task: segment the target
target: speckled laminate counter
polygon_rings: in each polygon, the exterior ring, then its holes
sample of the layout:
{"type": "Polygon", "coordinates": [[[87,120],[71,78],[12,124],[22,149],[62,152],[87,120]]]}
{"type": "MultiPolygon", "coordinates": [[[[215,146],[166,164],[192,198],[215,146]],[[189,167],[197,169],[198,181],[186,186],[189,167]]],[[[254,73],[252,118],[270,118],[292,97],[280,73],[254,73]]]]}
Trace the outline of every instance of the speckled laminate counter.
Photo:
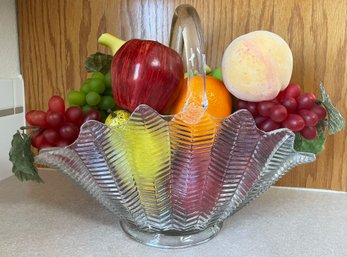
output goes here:
{"type": "Polygon", "coordinates": [[[261,197],[226,221],[222,230],[215,238],[204,244],[194,247],[176,250],[163,250],[142,245],[128,238],[119,225],[119,220],[101,206],[66,177],[55,171],[40,171],[46,184],[22,183],[11,177],[0,182],[0,257],[17,256],[57,256],[61,257],[68,256],[120,256],[124,257],[143,256],[157,257],[162,256],[173,256],[206,257],[216,256],[220,257],[245,256],[249,257],[296,256],[322,256],[327,257],[334,256],[343,257],[347,256],[347,193],[341,193],[272,188],[261,197]]]}

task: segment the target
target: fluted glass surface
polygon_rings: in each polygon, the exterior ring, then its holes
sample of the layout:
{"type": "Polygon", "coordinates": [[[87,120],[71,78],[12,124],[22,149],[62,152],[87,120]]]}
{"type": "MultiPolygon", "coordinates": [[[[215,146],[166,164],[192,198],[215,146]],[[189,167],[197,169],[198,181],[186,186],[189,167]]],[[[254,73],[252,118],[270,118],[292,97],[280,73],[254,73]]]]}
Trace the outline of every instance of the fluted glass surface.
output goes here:
{"type": "Polygon", "coordinates": [[[140,105],[124,125],[113,129],[97,121],[88,121],[82,126],[79,138],[71,145],[64,148],[43,149],[34,161],[59,169],[73,179],[107,208],[131,226],[147,232],[194,233],[216,226],[266,190],[291,168],[299,164],[314,161],[316,155],[296,152],[293,148],[294,134],[286,128],[266,133],[256,128],[254,120],[248,111],[242,109],[220,122],[207,115],[196,124],[187,124],[179,118],[163,117],[146,105],[140,105]]]}

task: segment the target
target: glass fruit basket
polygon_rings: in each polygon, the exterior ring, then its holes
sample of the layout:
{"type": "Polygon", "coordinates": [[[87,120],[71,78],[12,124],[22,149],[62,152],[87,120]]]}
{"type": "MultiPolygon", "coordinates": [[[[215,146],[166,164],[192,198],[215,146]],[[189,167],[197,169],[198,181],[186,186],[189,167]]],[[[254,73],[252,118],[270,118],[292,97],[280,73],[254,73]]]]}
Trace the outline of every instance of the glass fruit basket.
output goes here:
{"type": "MultiPolygon", "coordinates": [[[[161,115],[146,104],[139,105],[124,124],[112,127],[97,121],[87,121],[81,126],[80,133],[76,141],[69,146],[41,149],[34,162],[58,169],[71,178],[120,220],[122,229],[133,239],[147,245],[165,248],[180,248],[196,245],[207,241],[216,236],[221,229],[224,221],[264,192],[290,169],[297,165],[315,161],[315,154],[294,150],[295,133],[286,128],[265,132],[257,128],[254,118],[248,110],[239,110],[223,119],[215,118],[206,113],[208,102],[206,95],[206,85],[202,82],[201,95],[197,98],[188,94],[184,109],[176,115],[161,115]]],[[[181,53],[185,63],[188,79],[193,74],[199,73],[205,81],[206,70],[205,53],[199,18],[194,8],[187,5],[181,5],[176,10],[172,22],[170,47],[181,53]]]]}

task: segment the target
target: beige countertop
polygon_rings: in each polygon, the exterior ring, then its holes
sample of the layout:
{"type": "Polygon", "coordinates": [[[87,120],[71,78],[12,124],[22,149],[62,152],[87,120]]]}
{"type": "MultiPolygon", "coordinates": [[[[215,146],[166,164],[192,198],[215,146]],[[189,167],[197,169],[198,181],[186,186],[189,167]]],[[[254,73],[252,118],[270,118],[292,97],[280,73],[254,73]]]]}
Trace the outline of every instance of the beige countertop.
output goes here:
{"type": "Polygon", "coordinates": [[[302,256],[327,257],[334,256],[343,257],[347,256],[347,194],[324,191],[314,191],[273,188],[251,204],[240,211],[226,221],[222,230],[215,238],[204,244],[189,248],[174,250],[163,250],[142,245],[128,238],[119,225],[119,220],[90,197],[87,193],[83,192],[69,179],[55,171],[40,171],[46,184],[37,184],[29,182],[22,183],[11,177],[0,182],[0,257],[17,256],[57,256],[61,257],[68,256],[120,256],[124,257],[143,256],[157,257],[162,256],[196,256],[241,257],[302,256]]]}

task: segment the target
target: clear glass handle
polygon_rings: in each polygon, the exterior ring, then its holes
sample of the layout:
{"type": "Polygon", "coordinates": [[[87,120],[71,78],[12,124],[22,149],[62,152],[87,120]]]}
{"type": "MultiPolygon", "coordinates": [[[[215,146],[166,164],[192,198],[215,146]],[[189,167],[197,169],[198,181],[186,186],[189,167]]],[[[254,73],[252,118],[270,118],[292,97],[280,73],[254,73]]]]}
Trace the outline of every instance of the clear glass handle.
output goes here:
{"type": "Polygon", "coordinates": [[[170,37],[170,47],[178,52],[182,57],[186,66],[188,85],[186,102],[183,109],[179,115],[186,122],[192,124],[198,123],[204,115],[208,105],[208,101],[206,95],[206,58],[200,19],[197,12],[194,7],[185,4],[177,7],[174,14],[172,21],[170,37]],[[193,95],[190,89],[190,81],[191,77],[196,75],[198,74],[203,77],[203,82],[199,91],[201,93],[199,96],[193,95]]]}

